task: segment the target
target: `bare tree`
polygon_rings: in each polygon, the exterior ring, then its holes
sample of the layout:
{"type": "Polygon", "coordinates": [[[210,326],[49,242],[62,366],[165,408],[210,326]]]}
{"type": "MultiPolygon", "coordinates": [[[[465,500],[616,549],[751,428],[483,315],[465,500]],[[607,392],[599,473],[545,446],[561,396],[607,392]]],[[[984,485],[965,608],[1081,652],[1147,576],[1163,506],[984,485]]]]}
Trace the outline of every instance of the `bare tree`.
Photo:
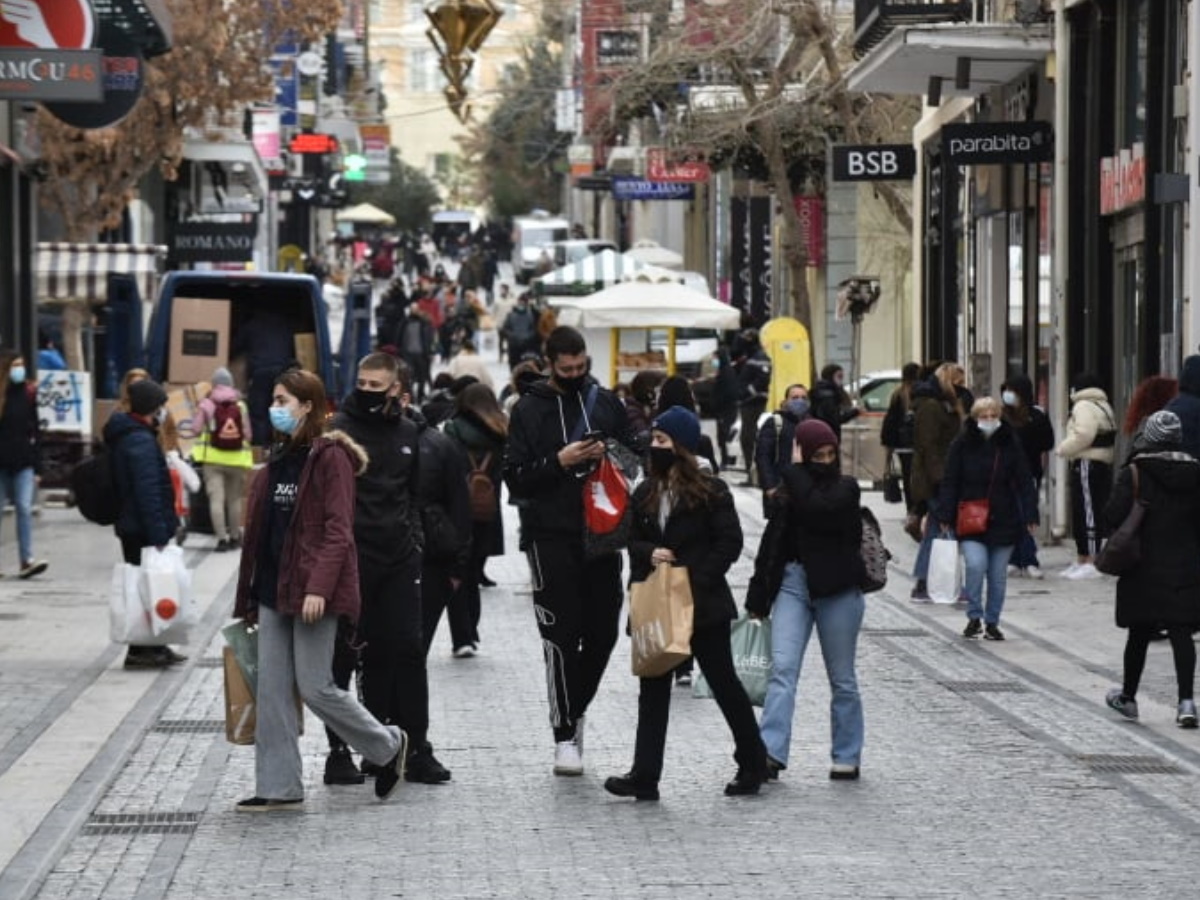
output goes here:
{"type": "MultiPolygon", "coordinates": [[[[834,0],[733,0],[721,5],[689,4],[685,17],[671,14],[671,0],[642,0],[652,40],[647,60],[616,79],[612,86],[614,125],[626,130],[637,122],[682,155],[704,154],[714,165],[736,164],[767,184],[777,199],[784,226],[782,252],[790,272],[790,312],[811,330],[812,306],[805,275],[808,259],[795,198],[807,188],[820,187],[827,147],[830,141],[871,142],[908,137],[919,109],[909,100],[851,94],[845,87],[845,70],[850,59],[851,3],[834,0]]],[[[912,228],[909,199],[889,185],[882,185],[877,193],[902,227],[912,228]]]]}
{"type": "Polygon", "coordinates": [[[205,133],[217,125],[240,124],[240,112],[251,102],[269,100],[273,94],[272,73],[264,62],[285,33],[301,41],[312,41],[336,27],[342,11],[340,0],[167,0],[174,21],[173,50],[146,63],[144,94],[129,115],[113,127],[87,131],[66,125],[42,109],[35,119],[46,180],[40,192],[42,204],[60,215],[70,240],[87,240],[100,229],[117,225],[140,180],[157,165],[167,180],[177,179],[186,131],[205,133]]]}

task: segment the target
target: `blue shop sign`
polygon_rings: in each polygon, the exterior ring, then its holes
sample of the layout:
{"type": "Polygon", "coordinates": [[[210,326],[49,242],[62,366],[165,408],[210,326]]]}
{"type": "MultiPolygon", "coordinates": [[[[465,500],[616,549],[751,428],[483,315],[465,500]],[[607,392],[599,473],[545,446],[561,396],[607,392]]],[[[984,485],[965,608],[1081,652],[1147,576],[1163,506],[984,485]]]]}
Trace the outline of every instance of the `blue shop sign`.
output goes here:
{"type": "Polygon", "coordinates": [[[695,185],[690,183],[657,182],[631,177],[618,177],[614,176],[611,181],[611,189],[614,200],[622,201],[633,200],[693,200],[695,196],[695,185]]]}

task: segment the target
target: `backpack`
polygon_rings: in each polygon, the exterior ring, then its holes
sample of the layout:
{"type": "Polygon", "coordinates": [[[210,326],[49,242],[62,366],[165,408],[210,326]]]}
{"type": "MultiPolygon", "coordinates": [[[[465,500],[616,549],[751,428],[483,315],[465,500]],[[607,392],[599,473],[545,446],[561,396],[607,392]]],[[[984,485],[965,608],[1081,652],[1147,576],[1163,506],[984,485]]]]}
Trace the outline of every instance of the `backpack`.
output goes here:
{"type": "Polygon", "coordinates": [[[498,512],[495,486],[488,472],[492,457],[491,453],[486,453],[478,463],[471,457],[472,466],[467,476],[467,485],[472,522],[486,523],[494,521],[498,512]]]}
{"type": "Polygon", "coordinates": [[[216,449],[230,451],[237,451],[242,449],[245,439],[241,409],[237,401],[228,400],[217,403],[210,432],[210,445],[216,449]]]}
{"type": "Polygon", "coordinates": [[[86,519],[100,525],[114,525],[120,515],[121,505],[112,468],[111,456],[106,448],[101,447],[71,468],[70,484],[76,506],[86,519]]]}
{"type": "Polygon", "coordinates": [[[867,507],[861,507],[862,529],[860,552],[863,564],[863,571],[860,587],[865,594],[881,590],[887,585],[887,566],[891,556],[883,542],[881,528],[874,514],[867,507]]]}

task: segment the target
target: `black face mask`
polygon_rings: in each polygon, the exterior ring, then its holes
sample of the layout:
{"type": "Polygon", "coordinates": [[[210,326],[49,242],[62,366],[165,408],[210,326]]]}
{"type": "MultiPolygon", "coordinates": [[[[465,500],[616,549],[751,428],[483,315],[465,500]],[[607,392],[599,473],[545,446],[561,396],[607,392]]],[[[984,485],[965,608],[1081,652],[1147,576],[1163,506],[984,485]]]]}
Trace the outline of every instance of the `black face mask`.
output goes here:
{"type": "Polygon", "coordinates": [[[819,479],[827,479],[836,477],[839,473],[839,467],[837,462],[821,463],[810,461],[807,464],[813,476],[819,479]]]}
{"type": "Polygon", "coordinates": [[[565,393],[572,393],[577,394],[581,392],[586,384],[588,376],[585,374],[568,378],[555,374],[554,380],[565,393]]]}
{"type": "Polygon", "coordinates": [[[656,475],[665,476],[673,466],[677,458],[673,448],[665,447],[651,447],[649,451],[649,463],[651,472],[656,475]]]}
{"type": "Polygon", "coordinates": [[[385,414],[389,407],[390,398],[387,391],[375,391],[356,388],[354,394],[357,405],[362,412],[374,416],[381,416],[385,414]]]}

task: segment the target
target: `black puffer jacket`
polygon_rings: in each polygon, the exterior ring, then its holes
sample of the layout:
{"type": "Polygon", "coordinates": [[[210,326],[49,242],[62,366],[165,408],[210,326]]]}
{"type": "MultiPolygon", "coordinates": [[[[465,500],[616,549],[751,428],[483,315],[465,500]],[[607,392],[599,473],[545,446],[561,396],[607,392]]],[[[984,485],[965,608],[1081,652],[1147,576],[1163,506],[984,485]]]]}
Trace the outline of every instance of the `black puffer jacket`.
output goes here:
{"type": "Polygon", "coordinates": [[[417,426],[404,416],[396,403],[385,412],[372,413],[362,407],[356,395],[352,394],[344,402],[332,422],[332,428],[343,431],[365,450],[369,460],[366,472],[358,477],[356,485],[354,536],[360,560],[370,560],[380,563],[404,559],[420,549],[423,542],[419,518],[415,512],[417,466],[419,462],[417,426]]]}
{"type": "Polygon", "coordinates": [[[652,486],[645,480],[632,495],[634,514],[629,545],[631,582],[644,581],[652,572],[651,554],[656,547],[665,547],[673,551],[679,564],[687,568],[693,597],[695,627],[700,628],[735,618],[738,612],[725,574],[739,556],[743,541],[743,534],[730,490],[720,479],[710,476],[713,492],[704,506],[693,508],[674,507],[668,517],[665,529],[659,527],[658,510],[643,508],[652,486]]]}
{"type": "Polygon", "coordinates": [[[512,411],[503,474],[513,500],[520,510],[522,547],[539,538],[581,539],[583,524],[583,500],[582,481],[592,467],[581,467],[566,471],[559,463],[557,454],[577,431],[581,435],[589,428],[575,428],[584,415],[584,405],[591,387],[596,386],[596,398],[587,419],[591,429],[619,442],[640,455],[641,449],[628,421],[625,409],[619,398],[590,379],[580,394],[564,394],[549,381],[537,383],[517,402],[512,411]]]}
{"type": "Polygon", "coordinates": [[[1036,494],[1025,454],[1011,427],[1004,421],[990,439],[985,437],[973,418],[969,418],[960,435],[951,445],[937,502],[932,511],[939,522],[954,528],[959,501],[988,498],[989,502],[989,518],[986,534],[969,538],[993,546],[1015,545],[1026,526],[1038,524],[1036,494]]]}
{"type": "Polygon", "coordinates": [[[165,546],[177,531],[174,492],[165,457],[159,445],[155,428],[130,414],[118,411],[113,413],[104,429],[104,440],[110,449],[113,478],[120,503],[120,513],[114,529],[119,537],[139,542],[141,546],[165,546]]]}
{"type": "MultiPolygon", "coordinates": [[[[1138,497],[1147,505],[1141,528],[1141,562],[1135,569],[1119,578],[1116,593],[1116,623],[1119,627],[1184,625],[1194,628],[1200,627],[1200,466],[1191,455],[1180,451],[1161,451],[1136,454],[1132,461],[1139,473],[1138,497]]],[[[1128,465],[1120,469],[1109,501],[1102,515],[1110,529],[1116,529],[1124,520],[1133,505],[1133,475],[1128,465]]]]}
{"type": "Polygon", "coordinates": [[[453,577],[464,577],[468,570],[472,528],[467,482],[467,460],[462,448],[454,441],[434,428],[428,427],[417,411],[410,409],[405,414],[418,428],[419,457],[416,501],[422,523],[424,564],[446,567],[453,577]]]}

